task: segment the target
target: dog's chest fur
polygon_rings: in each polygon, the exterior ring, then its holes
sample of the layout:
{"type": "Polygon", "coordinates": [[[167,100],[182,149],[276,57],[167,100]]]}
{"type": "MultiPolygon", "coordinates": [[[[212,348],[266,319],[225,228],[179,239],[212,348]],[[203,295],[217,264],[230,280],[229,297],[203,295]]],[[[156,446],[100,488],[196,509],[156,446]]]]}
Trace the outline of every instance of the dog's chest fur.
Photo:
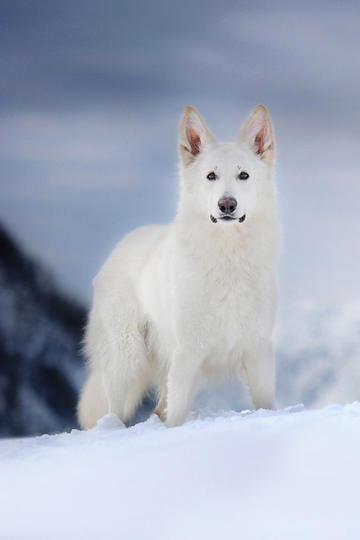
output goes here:
{"type": "Polygon", "coordinates": [[[272,265],[264,257],[266,243],[258,241],[255,250],[251,241],[245,242],[231,237],[219,244],[215,241],[199,237],[198,242],[184,238],[173,245],[171,256],[162,261],[161,272],[166,268],[161,280],[167,283],[165,296],[155,287],[146,309],[148,320],[153,327],[154,335],[161,336],[160,341],[167,344],[165,355],[171,354],[175,347],[185,343],[194,350],[196,354],[204,354],[210,364],[212,358],[217,366],[233,361],[238,361],[248,341],[256,339],[256,334],[266,325],[261,319],[266,316],[266,306],[269,296],[269,285],[272,280],[272,265]]]}

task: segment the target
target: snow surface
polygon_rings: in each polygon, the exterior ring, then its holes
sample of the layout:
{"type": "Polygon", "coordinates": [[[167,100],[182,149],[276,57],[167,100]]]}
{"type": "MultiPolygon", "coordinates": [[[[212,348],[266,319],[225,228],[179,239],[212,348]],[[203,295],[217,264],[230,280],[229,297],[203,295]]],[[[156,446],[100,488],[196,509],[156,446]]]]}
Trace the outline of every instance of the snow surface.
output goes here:
{"type": "Polygon", "coordinates": [[[360,523],[358,490],[360,474],[360,402],[343,406],[334,405],[318,410],[307,410],[301,405],[277,411],[211,413],[206,411],[195,412],[182,427],[167,429],[155,416],[127,430],[114,415],[106,415],[95,428],[87,432],[74,431],[58,435],[0,441],[0,539],[7,539],[161,539],[172,540],[229,539],[260,540],[302,539],[351,540],[360,538],[360,523]]]}

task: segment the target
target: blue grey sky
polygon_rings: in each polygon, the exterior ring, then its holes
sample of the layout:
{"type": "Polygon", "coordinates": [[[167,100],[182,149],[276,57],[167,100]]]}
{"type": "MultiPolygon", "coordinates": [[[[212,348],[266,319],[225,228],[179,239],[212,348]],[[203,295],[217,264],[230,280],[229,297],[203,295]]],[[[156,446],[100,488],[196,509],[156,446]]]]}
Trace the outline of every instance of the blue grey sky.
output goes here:
{"type": "Polygon", "coordinates": [[[340,302],[359,299],[360,244],[359,181],[360,6],[358,2],[310,1],[294,2],[189,2],[135,2],[82,0],[73,2],[3,0],[1,4],[0,35],[0,137],[1,183],[0,218],[30,252],[50,266],[60,283],[71,293],[89,302],[91,295],[91,280],[113,246],[126,232],[141,224],[170,222],[176,210],[177,180],[177,127],[185,104],[197,107],[216,137],[224,141],[233,138],[250,109],[260,101],[268,107],[274,124],[277,142],[277,180],[284,237],[280,274],[281,297],[317,298],[340,302]]]}

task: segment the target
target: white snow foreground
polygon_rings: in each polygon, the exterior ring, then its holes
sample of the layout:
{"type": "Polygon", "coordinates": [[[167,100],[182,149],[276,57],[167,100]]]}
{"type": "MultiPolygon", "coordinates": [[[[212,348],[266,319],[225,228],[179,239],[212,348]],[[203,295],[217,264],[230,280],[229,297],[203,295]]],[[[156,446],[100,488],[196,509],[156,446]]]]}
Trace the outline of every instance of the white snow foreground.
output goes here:
{"type": "Polygon", "coordinates": [[[190,540],[209,539],[278,540],[282,539],[351,540],[360,538],[359,490],[360,480],[360,403],[356,402],[345,406],[335,405],[319,410],[305,410],[303,405],[273,412],[260,410],[254,413],[193,413],[186,425],[168,430],[155,416],[127,430],[114,415],[107,415],[90,431],[14,440],[0,441],[0,539],[125,539],[190,540]]]}

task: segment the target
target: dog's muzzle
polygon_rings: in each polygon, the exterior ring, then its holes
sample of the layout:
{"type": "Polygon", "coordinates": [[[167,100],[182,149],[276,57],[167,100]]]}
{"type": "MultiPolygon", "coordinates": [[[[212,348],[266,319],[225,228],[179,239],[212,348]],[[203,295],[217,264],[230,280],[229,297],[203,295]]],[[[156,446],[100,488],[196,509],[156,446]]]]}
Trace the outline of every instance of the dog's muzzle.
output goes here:
{"type": "Polygon", "coordinates": [[[213,223],[217,223],[219,221],[217,220],[224,221],[237,221],[240,223],[244,222],[246,218],[246,214],[245,214],[239,218],[235,218],[228,215],[217,217],[219,218],[216,218],[212,215],[210,215],[210,219],[213,223]]]}

